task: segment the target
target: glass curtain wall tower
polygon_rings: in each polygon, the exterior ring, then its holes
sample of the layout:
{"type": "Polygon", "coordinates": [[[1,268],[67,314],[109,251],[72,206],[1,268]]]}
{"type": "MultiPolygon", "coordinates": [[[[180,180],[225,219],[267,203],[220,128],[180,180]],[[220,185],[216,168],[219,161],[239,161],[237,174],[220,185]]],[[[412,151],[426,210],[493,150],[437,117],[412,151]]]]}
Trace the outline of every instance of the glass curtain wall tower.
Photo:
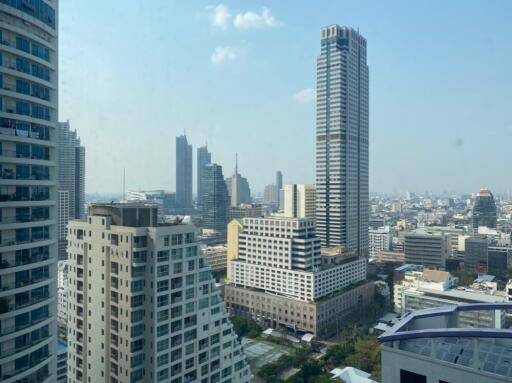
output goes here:
{"type": "Polygon", "coordinates": [[[321,52],[317,60],[317,106],[316,149],[316,175],[317,191],[316,214],[317,232],[321,239],[323,246],[342,246],[362,256],[368,256],[368,203],[369,199],[368,180],[369,96],[369,73],[366,61],[366,39],[353,29],[336,25],[321,28],[321,52]]]}
{"type": "Polygon", "coordinates": [[[208,150],[206,145],[203,147],[199,147],[197,150],[197,205],[200,209],[203,203],[203,198],[205,179],[204,180],[205,166],[211,162],[211,154],[208,150]]]}
{"type": "Polygon", "coordinates": [[[0,0],[0,379],[1,383],[26,382],[52,382],[56,380],[57,314],[57,290],[56,191],[57,171],[56,132],[58,113],[58,0],[0,0]]]}

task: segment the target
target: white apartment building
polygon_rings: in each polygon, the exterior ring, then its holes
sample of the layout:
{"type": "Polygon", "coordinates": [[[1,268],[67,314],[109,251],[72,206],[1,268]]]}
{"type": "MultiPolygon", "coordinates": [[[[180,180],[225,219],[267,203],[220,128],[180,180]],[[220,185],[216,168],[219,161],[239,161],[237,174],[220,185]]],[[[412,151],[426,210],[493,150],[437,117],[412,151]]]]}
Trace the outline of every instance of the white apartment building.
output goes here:
{"type": "Polygon", "coordinates": [[[366,277],[366,261],[362,259],[352,259],[347,262],[329,263],[321,256],[320,247],[320,239],[316,236],[314,219],[284,218],[244,218],[243,223],[243,230],[239,237],[239,250],[238,259],[232,261],[231,270],[231,280],[233,284],[257,289],[304,301],[313,301],[349,285],[354,282],[363,281],[366,277]]]}
{"type": "Polygon", "coordinates": [[[284,186],[283,199],[284,197],[284,216],[294,218],[315,218],[316,210],[316,185],[312,184],[289,184],[284,186]]]}
{"type": "Polygon", "coordinates": [[[89,382],[121,383],[128,382],[195,382],[208,383],[249,382],[251,378],[249,367],[232,327],[204,254],[200,251],[195,227],[186,223],[157,224],[157,204],[138,203],[91,205],[86,221],[70,221],[68,235],[69,281],[68,324],[68,383],[89,382]]]}
{"type": "Polygon", "coordinates": [[[62,330],[62,332],[67,333],[66,327],[67,325],[67,316],[68,278],[69,263],[66,259],[65,261],[59,261],[58,264],[58,300],[57,317],[58,321],[59,335],[62,330]]]}
{"type": "Polygon", "coordinates": [[[382,251],[388,251],[391,249],[392,239],[392,234],[388,225],[377,229],[369,228],[369,253],[370,259],[373,258],[379,257],[382,251]]]}

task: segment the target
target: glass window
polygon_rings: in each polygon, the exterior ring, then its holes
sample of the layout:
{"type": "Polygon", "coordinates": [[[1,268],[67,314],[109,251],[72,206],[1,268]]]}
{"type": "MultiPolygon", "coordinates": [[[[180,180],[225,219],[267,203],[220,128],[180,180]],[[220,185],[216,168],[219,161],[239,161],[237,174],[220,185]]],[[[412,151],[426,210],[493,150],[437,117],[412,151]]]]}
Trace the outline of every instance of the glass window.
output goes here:
{"type": "Polygon", "coordinates": [[[20,37],[16,37],[16,48],[25,52],[29,53],[30,51],[30,45],[29,41],[20,37]]]}

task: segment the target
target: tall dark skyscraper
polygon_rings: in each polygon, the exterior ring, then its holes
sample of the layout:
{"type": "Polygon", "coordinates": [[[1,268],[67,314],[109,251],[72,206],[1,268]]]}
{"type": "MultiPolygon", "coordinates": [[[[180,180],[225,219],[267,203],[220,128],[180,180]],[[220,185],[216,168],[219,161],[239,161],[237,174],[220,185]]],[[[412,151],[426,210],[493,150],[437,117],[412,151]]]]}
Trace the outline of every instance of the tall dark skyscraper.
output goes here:
{"type": "Polygon", "coordinates": [[[341,245],[359,255],[368,256],[368,216],[369,194],[368,185],[369,93],[369,72],[366,59],[367,40],[353,29],[336,25],[321,28],[321,52],[317,60],[317,116],[316,139],[316,175],[317,191],[316,216],[317,232],[324,246],[334,246],[341,245]]]}
{"type": "Polygon", "coordinates": [[[202,207],[203,215],[203,227],[223,232],[227,230],[228,216],[228,212],[230,204],[230,199],[222,171],[222,167],[216,164],[207,164],[204,169],[204,186],[202,199],[203,203],[202,207]]]}
{"type": "Polygon", "coordinates": [[[69,122],[58,123],[57,136],[58,171],[58,239],[59,259],[66,259],[67,235],[67,225],[69,220],[85,218],[85,147],[82,146],[76,131],[71,130],[69,122]]]}
{"type": "Polygon", "coordinates": [[[192,206],[192,146],[188,144],[187,137],[184,135],[176,138],[176,206],[180,208],[191,208],[192,206]]]}
{"type": "Polygon", "coordinates": [[[472,215],[472,226],[474,230],[478,230],[478,227],[485,226],[491,228],[496,228],[497,221],[497,217],[496,206],[492,192],[488,189],[481,189],[477,194],[473,208],[472,215]]]}
{"type": "Polygon", "coordinates": [[[280,209],[281,207],[282,202],[281,199],[281,192],[283,188],[283,176],[281,171],[277,171],[276,173],[276,177],[277,197],[277,204],[280,209]]]}
{"type": "Polygon", "coordinates": [[[204,191],[204,169],[207,164],[211,163],[211,154],[208,150],[206,145],[197,149],[197,206],[200,208],[202,205],[202,198],[204,191]]]}

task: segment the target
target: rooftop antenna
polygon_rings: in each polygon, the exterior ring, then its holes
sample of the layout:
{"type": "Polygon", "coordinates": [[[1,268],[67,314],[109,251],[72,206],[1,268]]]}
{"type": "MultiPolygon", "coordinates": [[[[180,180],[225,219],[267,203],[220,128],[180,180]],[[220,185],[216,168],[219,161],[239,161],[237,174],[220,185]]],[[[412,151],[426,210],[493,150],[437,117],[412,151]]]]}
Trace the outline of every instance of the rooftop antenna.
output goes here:
{"type": "Polygon", "coordinates": [[[126,182],[126,177],[125,168],[123,168],[123,201],[125,201],[126,200],[125,195],[125,187],[126,185],[125,180],[126,182]]]}
{"type": "Polygon", "coordinates": [[[235,174],[238,174],[238,153],[236,153],[235,156],[236,156],[235,167],[235,174]]]}

